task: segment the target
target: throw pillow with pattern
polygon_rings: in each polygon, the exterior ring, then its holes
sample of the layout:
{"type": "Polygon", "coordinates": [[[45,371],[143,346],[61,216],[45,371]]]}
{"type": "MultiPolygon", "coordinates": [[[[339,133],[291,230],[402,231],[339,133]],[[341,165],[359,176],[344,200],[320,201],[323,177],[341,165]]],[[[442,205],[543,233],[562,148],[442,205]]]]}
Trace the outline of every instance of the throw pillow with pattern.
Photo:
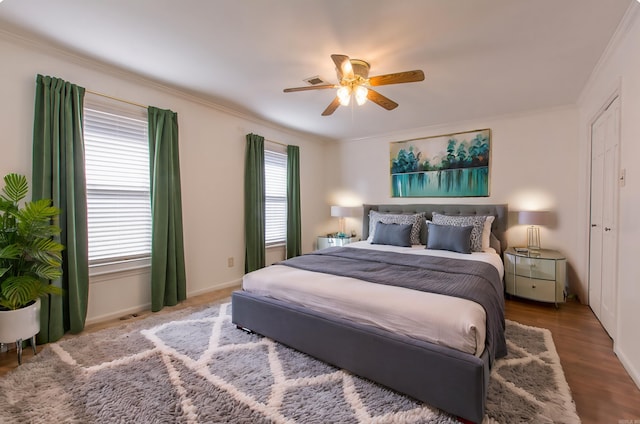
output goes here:
{"type": "Polygon", "coordinates": [[[424,221],[424,213],[412,214],[400,214],[382,213],[371,210],[369,213],[369,236],[367,240],[371,242],[375,233],[375,227],[377,222],[381,222],[385,224],[411,224],[412,226],[410,237],[411,243],[413,245],[421,244],[420,241],[420,237],[421,227],[424,221]]]}
{"type": "Polygon", "coordinates": [[[465,226],[473,226],[470,239],[471,246],[471,250],[475,252],[479,252],[483,251],[482,238],[485,222],[487,220],[487,216],[483,215],[465,216],[457,216],[445,215],[434,212],[432,218],[433,223],[442,225],[465,226]]]}

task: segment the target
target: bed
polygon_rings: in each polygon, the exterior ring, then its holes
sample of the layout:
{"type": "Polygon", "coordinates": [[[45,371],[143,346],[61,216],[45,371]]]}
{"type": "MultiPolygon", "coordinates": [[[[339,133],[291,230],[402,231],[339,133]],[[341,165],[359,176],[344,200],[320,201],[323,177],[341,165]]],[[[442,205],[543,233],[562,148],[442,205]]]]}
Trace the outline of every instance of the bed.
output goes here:
{"type": "MultiPolygon", "coordinates": [[[[460,216],[492,216],[491,231],[491,247],[486,250],[487,261],[481,258],[484,252],[475,252],[467,257],[474,257],[472,267],[481,269],[484,274],[491,267],[500,277],[491,276],[494,288],[486,292],[499,291],[499,295],[488,296],[500,311],[489,309],[484,298],[477,301],[449,297],[446,293],[424,294],[383,281],[373,285],[369,280],[371,273],[350,275],[325,274],[326,260],[358,261],[364,251],[369,256],[390,257],[402,261],[400,265],[384,263],[384,270],[405,265],[404,261],[423,262],[424,246],[388,248],[361,242],[349,247],[324,249],[312,255],[304,255],[317,261],[316,268],[301,269],[295,264],[273,266],[245,275],[242,290],[232,294],[232,320],[238,327],[258,333],[405,394],[467,420],[480,423],[483,419],[491,365],[497,353],[502,356],[500,344],[504,339],[504,305],[500,256],[506,247],[507,205],[422,205],[364,205],[362,240],[368,239],[370,228],[369,216],[423,214],[426,219],[460,216]],[[455,318],[445,318],[423,334],[415,333],[424,326],[414,324],[429,322],[445,310],[455,311],[455,318]],[[359,314],[353,298],[327,294],[342,292],[342,287],[355,287],[355,299],[366,300],[361,306],[366,315],[359,314]],[[321,299],[337,298],[343,305],[325,304],[321,299]],[[445,327],[453,322],[453,327],[465,327],[466,334],[445,327]],[[380,321],[379,317],[388,317],[396,323],[380,321]],[[408,297],[426,303],[410,304],[408,297]],[[471,321],[457,322],[458,314],[471,321]],[[375,311],[367,317],[366,310],[375,311]],[[302,298],[293,296],[300,291],[302,298]],[[391,307],[391,312],[380,308],[391,307]],[[414,325],[405,325],[405,319],[414,325]]],[[[436,257],[449,256],[447,252],[432,250],[436,257]]],[[[426,240],[426,230],[420,229],[420,243],[426,240]]],[[[445,273],[441,279],[454,278],[453,274],[445,273]]]]}

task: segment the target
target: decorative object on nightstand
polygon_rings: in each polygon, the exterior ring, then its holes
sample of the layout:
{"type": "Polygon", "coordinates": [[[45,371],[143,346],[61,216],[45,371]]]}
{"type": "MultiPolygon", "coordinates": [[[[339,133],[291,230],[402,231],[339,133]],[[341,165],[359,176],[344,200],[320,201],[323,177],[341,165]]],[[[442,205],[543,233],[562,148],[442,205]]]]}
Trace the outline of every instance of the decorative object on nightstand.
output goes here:
{"type": "Polygon", "coordinates": [[[339,217],[339,232],[335,235],[342,238],[349,237],[346,233],[345,226],[345,217],[349,217],[353,216],[353,212],[354,208],[349,207],[337,206],[331,206],[331,217],[339,217]]]}
{"type": "Polygon", "coordinates": [[[357,237],[351,237],[347,236],[343,237],[339,237],[334,235],[328,235],[326,236],[319,236],[317,239],[317,249],[320,249],[337,246],[343,246],[353,242],[357,242],[357,237]]]}
{"type": "Polygon", "coordinates": [[[504,252],[505,270],[505,278],[506,292],[512,295],[538,301],[553,303],[557,306],[565,301],[566,271],[566,257],[557,251],[548,249],[539,249],[534,251],[518,252],[514,247],[510,247],[504,252]]]}
{"type": "Polygon", "coordinates": [[[548,224],[550,217],[550,211],[520,211],[518,214],[518,224],[526,224],[530,226],[527,229],[527,248],[532,251],[536,251],[541,249],[539,226],[543,226],[548,224]]]}

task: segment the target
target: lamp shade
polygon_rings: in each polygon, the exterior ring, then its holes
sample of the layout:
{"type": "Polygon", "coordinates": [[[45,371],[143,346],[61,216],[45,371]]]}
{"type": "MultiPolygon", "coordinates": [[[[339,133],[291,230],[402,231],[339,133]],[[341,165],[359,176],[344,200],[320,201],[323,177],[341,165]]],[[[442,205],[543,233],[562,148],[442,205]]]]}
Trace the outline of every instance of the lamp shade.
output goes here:
{"type": "Polygon", "coordinates": [[[334,217],[348,217],[352,216],[353,212],[353,208],[349,207],[337,206],[331,206],[331,216],[334,217]]]}
{"type": "Polygon", "coordinates": [[[547,225],[549,221],[550,217],[550,211],[520,211],[518,214],[518,224],[537,225],[547,225]]]}

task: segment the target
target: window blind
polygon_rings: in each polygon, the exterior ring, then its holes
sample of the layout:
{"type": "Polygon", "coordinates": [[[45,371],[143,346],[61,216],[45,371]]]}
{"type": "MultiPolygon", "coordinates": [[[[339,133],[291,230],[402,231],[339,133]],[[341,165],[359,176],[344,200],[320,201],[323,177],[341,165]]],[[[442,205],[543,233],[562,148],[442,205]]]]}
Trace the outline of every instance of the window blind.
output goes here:
{"type": "Polygon", "coordinates": [[[265,159],[265,242],[267,246],[286,242],[287,200],[287,155],[276,151],[265,150],[264,161],[265,159]]]}
{"type": "Polygon", "coordinates": [[[85,163],[87,187],[88,235],[89,260],[92,265],[149,257],[151,250],[151,226],[148,127],[146,116],[132,117],[93,108],[85,107],[84,116],[85,163]]]}

